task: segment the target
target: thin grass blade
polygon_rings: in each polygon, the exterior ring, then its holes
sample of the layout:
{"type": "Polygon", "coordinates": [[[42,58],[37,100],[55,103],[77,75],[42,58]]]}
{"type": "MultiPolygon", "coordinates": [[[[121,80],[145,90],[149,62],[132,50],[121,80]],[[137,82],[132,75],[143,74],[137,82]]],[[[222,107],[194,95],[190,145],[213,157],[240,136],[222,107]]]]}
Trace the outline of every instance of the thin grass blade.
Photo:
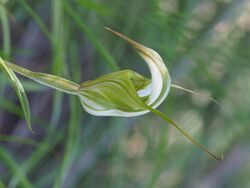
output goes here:
{"type": "Polygon", "coordinates": [[[5,164],[8,168],[12,171],[13,177],[18,177],[20,180],[20,187],[25,188],[31,188],[32,186],[32,185],[26,176],[23,171],[13,158],[4,148],[0,146],[0,157],[1,163],[5,164]]]}
{"type": "Polygon", "coordinates": [[[38,26],[44,34],[50,41],[53,45],[53,39],[48,29],[39,16],[26,1],[27,0],[22,0],[18,1],[20,4],[34,20],[37,24],[38,26]]]}
{"type": "Polygon", "coordinates": [[[0,142],[11,142],[24,145],[38,146],[39,145],[38,142],[35,141],[35,140],[23,137],[17,136],[4,135],[0,135],[0,142]]]}
{"type": "Polygon", "coordinates": [[[83,21],[79,16],[68,2],[64,0],[64,6],[65,10],[70,17],[72,17],[72,19],[85,34],[95,46],[97,51],[98,51],[107,62],[110,68],[115,71],[120,69],[118,65],[113,58],[102,44],[96,37],[93,33],[94,33],[83,21]]]}
{"type": "Polygon", "coordinates": [[[10,31],[8,16],[7,10],[5,8],[3,4],[0,4],[0,16],[2,28],[3,36],[3,48],[4,56],[7,56],[9,58],[11,52],[10,31]]]}
{"type": "Polygon", "coordinates": [[[7,76],[12,86],[15,90],[18,97],[24,114],[26,121],[27,128],[33,133],[30,120],[30,112],[28,100],[23,87],[21,83],[17,77],[16,76],[14,72],[5,64],[4,60],[0,57],[0,67],[7,76]]]}

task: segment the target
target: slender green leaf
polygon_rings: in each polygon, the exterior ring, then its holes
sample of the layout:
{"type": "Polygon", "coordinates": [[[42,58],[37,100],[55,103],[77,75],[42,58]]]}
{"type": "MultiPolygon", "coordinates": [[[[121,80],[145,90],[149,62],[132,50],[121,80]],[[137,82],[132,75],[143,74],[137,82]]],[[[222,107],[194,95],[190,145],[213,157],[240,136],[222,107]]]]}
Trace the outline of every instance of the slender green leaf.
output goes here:
{"type": "MultiPolygon", "coordinates": [[[[65,35],[67,32],[67,27],[65,26],[63,2],[60,0],[53,0],[51,2],[52,24],[52,32],[51,32],[53,39],[54,43],[53,48],[53,52],[51,69],[51,73],[55,75],[61,75],[63,72],[65,65],[66,53],[67,55],[66,49],[66,45],[65,43],[66,39],[65,35]]],[[[57,126],[62,112],[63,98],[63,94],[59,92],[55,92],[54,94],[53,92],[53,102],[52,109],[51,124],[54,126],[51,126],[49,131],[53,131],[56,127],[57,126]]]]}
{"type": "Polygon", "coordinates": [[[53,45],[53,38],[52,38],[50,33],[48,29],[45,24],[44,24],[42,20],[32,8],[26,1],[27,0],[20,0],[18,1],[21,5],[30,15],[35,21],[40,28],[41,30],[50,41],[53,45]]]}
{"type": "Polygon", "coordinates": [[[3,142],[1,141],[9,142],[13,142],[19,144],[25,144],[34,146],[38,146],[38,144],[35,140],[16,136],[4,135],[0,135],[0,141],[3,142]]]}
{"type": "Polygon", "coordinates": [[[4,60],[0,57],[0,67],[6,75],[11,83],[12,86],[15,90],[20,102],[26,120],[27,128],[33,133],[30,120],[30,112],[28,100],[22,85],[18,78],[16,76],[14,72],[5,64],[4,60]]]}
{"type": "Polygon", "coordinates": [[[4,164],[9,167],[9,168],[12,172],[14,177],[15,176],[18,177],[20,179],[20,183],[21,187],[26,188],[31,188],[32,186],[32,185],[24,173],[16,162],[12,157],[5,149],[0,146],[0,158],[3,163],[4,164]]]}
{"type": "MultiPolygon", "coordinates": [[[[21,167],[24,173],[28,174],[32,169],[36,167],[42,160],[58,143],[63,140],[64,136],[64,131],[62,130],[54,136],[52,137],[51,135],[47,135],[47,137],[45,137],[43,141],[29,157],[22,165],[21,167]]],[[[9,187],[16,187],[19,183],[21,180],[21,178],[17,176],[13,176],[10,181],[9,183],[9,187]]]]}
{"type": "Polygon", "coordinates": [[[4,8],[2,4],[0,4],[0,15],[3,34],[3,49],[4,55],[8,57],[9,58],[11,52],[10,31],[8,18],[6,9],[4,8]]]}
{"type": "Polygon", "coordinates": [[[113,58],[102,44],[96,37],[93,33],[95,33],[82,21],[84,20],[80,18],[79,15],[77,15],[75,11],[68,2],[64,0],[63,2],[64,2],[65,11],[67,12],[72,19],[86,35],[95,46],[97,50],[107,62],[109,66],[112,70],[119,70],[119,66],[118,65],[113,58]]]}
{"type": "Polygon", "coordinates": [[[76,2],[81,6],[87,8],[87,9],[95,11],[97,13],[105,16],[106,15],[111,15],[111,11],[107,8],[109,7],[107,7],[102,4],[94,2],[90,0],[77,0],[76,2]]]}
{"type": "Polygon", "coordinates": [[[0,179],[0,188],[5,188],[4,182],[0,179]]]}

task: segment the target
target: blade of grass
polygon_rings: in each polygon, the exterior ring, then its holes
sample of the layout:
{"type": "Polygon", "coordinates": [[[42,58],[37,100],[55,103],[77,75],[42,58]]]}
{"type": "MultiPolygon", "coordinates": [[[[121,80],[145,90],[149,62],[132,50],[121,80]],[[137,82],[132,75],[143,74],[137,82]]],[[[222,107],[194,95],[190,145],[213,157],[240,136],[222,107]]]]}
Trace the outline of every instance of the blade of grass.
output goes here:
{"type": "Polygon", "coordinates": [[[53,186],[53,188],[61,188],[63,184],[66,179],[66,176],[69,175],[68,173],[72,163],[74,160],[76,156],[76,154],[77,134],[79,130],[79,123],[80,125],[79,118],[79,113],[76,113],[80,111],[76,108],[76,102],[77,102],[75,98],[71,98],[70,109],[71,114],[70,116],[70,120],[68,128],[69,128],[68,132],[68,136],[66,144],[66,148],[64,153],[64,157],[62,163],[61,168],[55,182],[53,186]]]}
{"type": "MultiPolygon", "coordinates": [[[[0,13],[2,29],[3,39],[3,50],[1,51],[4,57],[8,59],[10,57],[11,51],[11,45],[10,30],[8,16],[8,11],[6,9],[4,2],[1,2],[0,7],[0,13]]],[[[5,83],[4,83],[1,78],[0,83],[0,87],[3,88],[4,88],[5,83]]],[[[3,90],[1,90],[0,95],[3,95],[3,90]]]]}
{"type": "Polygon", "coordinates": [[[163,166],[163,164],[166,160],[166,158],[164,157],[166,145],[167,145],[168,132],[168,128],[166,126],[161,128],[160,138],[158,146],[156,153],[155,160],[153,160],[154,162],[154,168],[152,172],[152,176],[151,177],[146,185],[147,188],[154,188],[158,178],[159,178],[160,174],[161,174],[161,170],[163,166]]]}
{"type": "Polygon", "coordinates": [[[65,56],[65,31],[66,28],[64,22],[64,14],[63,5],[61,1],[62,0],[53,0],[52,3],[52,35],[55,43],[53,51],[53,56],[52,73],[56,75],[62,73],[65,56]]]}
{"type": "MultiPolygon", "coordinates": [[[[48,134],[47,137],[44,138],[44,140],[39,146],[26,160],[21,166],[22,171],[27,174],[40,163],[45,156],[49,154],[48,153],[64,138],[64,131],[63,129],[55,135],[48,134]]],[[[21,180],[20,177],[16,176],[13,176],[9,182],[8,186],[7,187],[13,188],[17,186],[21,180]]]]}
{"type": "MultiPolygon", "coordinates": [[[[54,42],[53,49],[53,58],[52,65],[51,70],[52,68],[52,74],[56,75],[61,74],[64,66],[66,50],[65,52],[65,30],[66,28],[64,24],[64,12],[62,2],[61,0],[54,0],[50,3],[52,3],[52,34],[54,42]]],[[[53,130],[58,124],[62,110],[61,105],[62,107],[63,98],[63,94],[59,92],[55,92],[54,94],[53,92],[53,106],[52,111],[51,124],[53,125],[49,131],[53,131],[53,130]]]]}
{"type": "Polygon", "coordinates": [[[40,177],[33,183],[34,185],[34,187],[39,188],[51,187],[51,182],[53,182],[56,176],[57,171],[55,170],[53,171],[49,171],[45,173],[47,174],[42,174],[44,175],[40,177]]]}
{"type": "Polygon", "coordinates": [[[111,15],[111,10],[107,7],[100,3],[97,3],[90,0],[76,0],[76,4],[77,3],[81,6],[93,11],[104,16],[107,15],[111,15]]]}
{"type": "Polygon", "coordinates": [[[0,142],[4,142],[2,141],[9,142],[13,142],[18,144],[22,144],[34,146],[38,146],[38,142],[32,139],[27,138],[23,137],[14,136],[6,135],[0,135],[0,142]]]}
{"type": "Polygon", "coordinates": [[[32,188],[32,185],[26,176],[22,169],[15,161],[12,157],[4,148],[0,146],[0,158],[3,163],[7,166],[9,167],[9,168],[12,172],[14,177],[18,177],[20,180],[20,186],[24,188],[32,188]]]}
{"type": "Polygon", "coordinates": [[[0,188],[5,188],[4,182],[0,179],[0,188]]]}
{"type": "MultiPolygon", "coordinates": [[[[121,144],[120,141],[125,137],[126,137],[127,132],[130,130],[125,124],[126,120],[125,119],[121,120],[120,118],[114,118],[112,123],[111,124],[113,129],[114,141],[116,147],[115,148],[113,152],[112,150],[112,155],[110,158],[110,160],[108,166],[117,166],[115,165],[119,164],[119,168],[121,172],[118,172],[116,173],[120,175],[113,178],[111,180],[108,184],[107,188],[119,188],[123,187],[124,183],[126,182],[125,178],[126,178],[124,173],[122,173],[122,172],[126,166],[127,157],[128,156],[124,155],[124,150],[122,146],[121,148],[121,144]]],[[[111,167],[109,173],[112,173],[112,167],[111,167]]]]}
{"type": "Polygon", "coordinates": [[[23,116],[22,109],[16,105],[11,101],[7,100],[3,98],[0,98],[0,107],[8,111],[9,112],[10,112],[18,116],[18,117],[22,117],[23,116]]]}
{"type": "Polygon", "coordinates": [[[70,5],[67,1],[64,0],[63,2],[64,4],[65,10],[72,19],[76,24],[85,34],[95,46],[97,51],[98,51],[107,62],[109,66],[113,71],[118,70],[119,70],[119,66],[118,65],[113,58],[102,44],[96,37],[93,33],[94,33],[88,26],[84,24],[83,20],[70,5]]]}
{"type": "MultiPolygon", "coordinates": [[[[138,21],[138,19],[134,19],[140,15],[140,8],[142,7],[143,3],[144,2],[137,1],[133,1],[131,5],[131,8],[128,10],[127,17],[124,24],[121,27],[120,32],[122,33],[126,33],[127,36],[130,36],[138,21]]],[[[125,46],[122,40],[117,40],[114,46],[112,53],[116,55],[117,60],[120,60],[124,57],[121,57],[125,54],[126,44],[125,46]]],[[[123,8],[122,6],[118,6],[117,9],[122,8],[123,8]]]]}
{"type": "Polygon", "coordinates": [[[11,45],[10,30],[9,25],[8,14],[6,10],[3,6],[4,5],[0,4],[0,14],[2,27],[3,35],[3,52],[6,57],[9,58],[11,53],[11,45]]]}
{"type": "Polygon", "coordinates": [[[7,76],[9,80],[10,81],[12,86],[15,90],[20,102],[26,121],[27,127],[32,133],[32,129],[30,121],[30,112],[28,100],[24,90],[22,86],[22,85],[19,80],[16,76],[14,72],[6,66],[5,62],[0,58],[0,67],[4,72],[7,76]]]}
{"type": "Polygon", "coordinates": [[[34,20],[37,24],[38,26],[44,34],[50,41],[53,45],[53,39],[48,29],[45,24],[44,24],[42,20],[26,1],[27,0],[20,0],[18,1],[20,4],[34,20]]]}

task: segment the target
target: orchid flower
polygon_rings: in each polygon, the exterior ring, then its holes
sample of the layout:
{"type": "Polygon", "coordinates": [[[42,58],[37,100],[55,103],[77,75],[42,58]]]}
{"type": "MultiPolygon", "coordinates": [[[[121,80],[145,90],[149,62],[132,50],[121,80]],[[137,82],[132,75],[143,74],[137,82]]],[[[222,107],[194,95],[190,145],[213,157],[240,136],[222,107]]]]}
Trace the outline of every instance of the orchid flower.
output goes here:
{"type": "MultiPolygon", "coordinates": [[[[196,94],[197,93],[175,85],[171,85],[171,80],[166,65],[158,53],[151,49],[136,42],[120,33],[109,28],[104,28],[128,42],[145,61],[146,62],[151,74],[151,80],[131,70],[125,70],[113,72],[92,80],[87,81],[81,84],[78,84],[63,78],[49,74],[34,72],[14,64],[4,61],[0,59],[0,68],[2,68],[8,76],[17,92],[23,108],[28,125],[30,125],[29,121],[29,111],[27,98],[21,85],[14,73],[15,72],[31,79],[39,83],[55,89],[78,97],[84,109],[89,113],[96,116],[118,116],[129,117],[142,115],[151,112],[157,115],[176,128],[195,145],[216,159],[220,160],[224,157],[218,157],[196,141],[176,124],[176,123],[161,112],[155,109],[164,101],[168,94],[171,86],[180,89],[196,94]]],[[[31,130],[30,126],[27,127],[31,130]]]]}
{"type": "Polygon", "coordinates": [[[150,112],[147,106],[154,108],[158,107],[162,103],[169,93],[171,82],[168,71],[161,57],[153,50],[144,46],[109,28],[105,28],[110,31],[129,42],[136,50],[140,56],[144,59],[148,66],[151,74],[151,80],[150,80],[139,74],[133,71],[129,70],[114,72],[96,79],[93,81],[89,81],[81,84],[79,97],[85,110],[91,114],[99,116],[138,116],[150,112]]]}

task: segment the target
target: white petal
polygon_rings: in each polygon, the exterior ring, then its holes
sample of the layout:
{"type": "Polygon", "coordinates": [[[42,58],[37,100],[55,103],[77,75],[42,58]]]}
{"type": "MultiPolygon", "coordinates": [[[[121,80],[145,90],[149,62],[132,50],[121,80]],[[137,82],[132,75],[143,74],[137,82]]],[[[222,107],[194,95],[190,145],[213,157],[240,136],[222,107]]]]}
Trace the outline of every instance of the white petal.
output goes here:
{"type": "Polygon", "coordinates": [[[93,109],[88,107],[84,102],[84,101],[87,102],[81,98],[81,100],[80,100],[85,111],[86,111],[90,114],[97,116],[111,116],[128,117],[137,116],[145,114],[149,112],[149,110],[145,110],[136,112],[126,112],[114,109],[110,110],[106,110],[102,111],[103,110],[97,111],[99,110],[93,110],[93,109]]]}
{"type": "Polygon", "coordinates": [[[171,84],[171,81],[166,67],[165,64],[162,59],[158,54],[158,53],[151,49],[141,45],[140,46],[136,45],[135,48],[138,49],[138,52],[140,55],[146,62],[150,70],[151,76],[151,92],[147,101],[147,105],[152,105],[153,108],[155,108],[162,103],[162,102],[166,97],[169,92],[171,84]]]}

